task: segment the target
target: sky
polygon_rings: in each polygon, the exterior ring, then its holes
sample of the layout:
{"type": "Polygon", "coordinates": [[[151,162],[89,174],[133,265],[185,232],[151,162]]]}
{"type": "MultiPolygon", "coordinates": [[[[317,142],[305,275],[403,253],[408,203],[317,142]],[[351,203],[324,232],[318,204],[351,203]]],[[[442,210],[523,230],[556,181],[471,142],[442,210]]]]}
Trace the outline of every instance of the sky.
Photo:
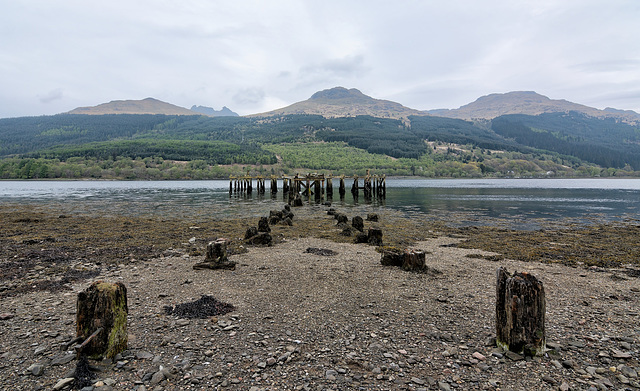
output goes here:
{"type": "Polygon", "coordinates": [[[460,107],[484,95],[514,91],[535,91],[552,99],[562,99],[602,109],[609,107],[640,111],[640,0],[400,0],[396,2],[372,0],[234,0],[111,0],[97,3],[84,0],[0,0],[0,118],[55,114],[117,100],[153,98],[187,108],[197,104],[220,110],[224,105],[241,115],[264,112],[308,99],[314,92],[338,86],[356,88],[373,98],[391,100],[418,110],[460,107]]]}

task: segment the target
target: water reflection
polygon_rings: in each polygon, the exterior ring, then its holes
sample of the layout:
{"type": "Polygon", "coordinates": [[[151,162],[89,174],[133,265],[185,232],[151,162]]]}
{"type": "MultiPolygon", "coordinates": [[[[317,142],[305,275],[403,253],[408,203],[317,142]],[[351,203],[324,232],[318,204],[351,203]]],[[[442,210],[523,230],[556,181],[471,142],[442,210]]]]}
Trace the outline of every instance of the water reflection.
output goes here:
{"type": "MultiPolygon", "coordinates": [[[[356,199],[349,192],[342,198],[335,192],[332,199],[303,198],[305,204],[320,205],[329,201],[336,207],[353,209],[352,213],[364,213],[381,208],[391,208],[411,217],[445,221],[453,225],[481,225],[498,223],[518,228],[529,228],[537,226],[537,222],[570,219],[583,222],[609,220],[640,219],[640,179],[618,180],[420,180],[387,180],[386,198],[365,198],[362,194],[356,199]]],[[[44,182],[40,181],[0,181],[0,204],[12,203],[55,206],[63,211],[106,214],[159,215],[168,218],[176,217],[187,218],[194,215],[205,215],[215,219],[236,216],[248,217],[268,214],[269,210],[280,208],[286,200],[281,190],[273,195],[268,187],[265,194],[229,193],[228,181],[97,182],[71,181],[44,182]]]]}

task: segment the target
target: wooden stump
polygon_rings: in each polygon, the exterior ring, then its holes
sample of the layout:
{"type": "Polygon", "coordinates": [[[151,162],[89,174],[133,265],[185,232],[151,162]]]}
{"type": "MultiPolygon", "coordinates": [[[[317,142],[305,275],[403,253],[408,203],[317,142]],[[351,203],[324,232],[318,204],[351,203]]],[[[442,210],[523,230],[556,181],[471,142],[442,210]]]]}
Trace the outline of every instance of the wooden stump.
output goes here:
{"type": "Polygon", "coordinates": [[[382,236],[383,238],[383,233],[381,229],[376,227],[373,227],[368,229],[368,242],[370,245],[381,246],[383,245],[382,236]]]}
{"type": "Polygon", "coordinates": [[[252,237],[257,235],[258,234],[258,230],[257,227],[250,227],[246,230],[245,234],[244,239],[249,239],[252,237]]]}
{"type": "Polygon", "coordinates": [[[404,251],[398,248],[384,248],[382,252],[381,259],[381,264],[385,266],[402,266],[404,262],[404,251]]]}
{"type": "Polygon", "coordinates": [[[258,223],[258,231],[261,232],[269,232],[271,231],[267,217],[261,217],[258,223]]]}
{"type": "Polygon", "coordinates": [[[204,261],[196,264],[193,267],[194,270],[207,269],[226,269],[235,270],[236,262],[229,260],[227,256],[227,239],[220,238],[215,241],[210,242],[207,247],[204,261]]]}
{"type": "Polygon", "coordinates": [[[501,266],[497,271],[496,300],[496,340],[499,347],[521,354],[532,355],[542,355],[546,349],[545,334],[545,296],[543,284],[532,275],[527,273],[515,273],[511,275],[501,266]]]}
{"type": "Polygon", "coordinates": [[[127,349],[128,336],[127,331],[127,317],[128,311],[126,287],[121,283],[111,283],[99,281],[92,283],[85,291],[78,293],[76,321],[76,336],[85,339],[91,338],[82,345],[80,353],[85,354],[92,358],[106,357],[111,359],[121,352],[127,349]]]}
{"type": "Polygon", "coordinates": [[[403,261],[402,266],[403,270],[410,271],[422,271],[426,269],[425,257],[425,253],[423,251],[413,250],[405,250],[403,254],[403,261]]]}
{"type": "Polygon", "coordinates": [[[334,216],[337,221],[337,225],[346,225],[348,222],[348,217],[346,214],[338,213],[334,215],[334,216]]]}
{"type": "Polygon", "coordinates": [[[352,218],[352,224],[353,228],[357,229],[358,231],[363,232],[364,228],[364,221],[361,216],[356,216],[352,218]]]}

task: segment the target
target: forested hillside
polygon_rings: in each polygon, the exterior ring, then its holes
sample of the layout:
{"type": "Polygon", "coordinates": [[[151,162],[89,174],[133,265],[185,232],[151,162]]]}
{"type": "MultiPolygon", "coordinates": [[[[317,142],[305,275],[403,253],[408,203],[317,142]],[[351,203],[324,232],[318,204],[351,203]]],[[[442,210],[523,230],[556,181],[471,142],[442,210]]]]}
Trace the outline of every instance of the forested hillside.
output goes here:
{"type": "Polygon", "coordinates": [[[598,119],[575,112],[567,113],[547,113],[536,116],[518,115],[508,115],[496,118],[492,122],[492,130],[507,139],[511,139],[519,144],[543,150],[553,151],[560,154],[574,156],[583,160],[605,167],[623,168],[627,166],[634,170],[640,170],[640,128],[611,119],[598,119]]]}
{"type": "Polygon", "coordinates": [[[305,169],[328,170],[349,175],[363,172],[368,168],[381,170],[390,175],[415,175],[449,177],[511,176],[550,176],[636,175],[640,167],[640,131],[635,127],[610,120],[595,119],[576,113],[533,116],[507,115],[481,125],[458,119],[423,116],[409,117],[409,121],[367,116],[328,118],[318,115],[291,115],[268,117],[219,117],[151,115],[63,115],[0,119],[0,178],[81,178],[198,179],[223,177],[249,169],[259,173],[279,175],[305,169]]]}

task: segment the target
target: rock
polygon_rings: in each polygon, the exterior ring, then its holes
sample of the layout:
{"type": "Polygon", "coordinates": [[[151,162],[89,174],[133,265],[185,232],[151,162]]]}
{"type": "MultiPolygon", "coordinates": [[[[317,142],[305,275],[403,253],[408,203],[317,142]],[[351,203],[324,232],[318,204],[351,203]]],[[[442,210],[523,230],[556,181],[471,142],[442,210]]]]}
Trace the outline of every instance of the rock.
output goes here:
{"type": "Polygon", "coordinates": [[[423,385],[427,383],[425,381],[421,379],[416,377],[412,377],[411,380],[411,382],[416,383],[414,384],[423,385]]]}
{"type": "Polygon", "coordinates": [[[150,383],[153,386],[157,385],[163,381],[164,379],[165,381],[165,375],[163,371],[161,370],[154,373],[151,378],[150,383]]]}
{"type": "Polygon", "coordinates": [[[524,356],[508,350],[508,351],[505,352],[505,356],[514,361],[519,361],[524,359],[524,356]]]}
{"type": "Polygon", "coordinates": [[[630,353],[629,352],[625,352],[618,350],[613,349],[612,356],[613,358],[622,359],[628,359],[632,357],[630,353]]]}
{"type": "Polygon", "coordinates": [[[486,360],[486,356],[478,352],[474,352],[472,355],[473,358],[480,361],[484,361],[486,360]]]}
{"type": "Polygon", "coordinates": [[[150,359],[154,357],[153,354],[150,353],[145,351],[139,351],[137,352],[136,353],[136,358],[141,359],[150,359]]]}
{"type": "Polygon", "coordinates": [[[629,378],[633,378],[634,379],[638,377],[637,371],[634,369],[625,365],[624,365],[620,367],[620,372],[624,375],[629,378]]]}
{"type": "Polygon", "coordinates": [[[542,378],[542,380],[549,384],[554,385],[558,382],[557,381],[551,377],[547,375],[543,375],[542,378]]]}
{"type": "Polygon", "coordinates": [[[35,376],[41,376],[44,372],[44,365],[40,364],[33,364],[26,370],[30,373],[35,376]]]}
{"type": "Polygon", "coordinates": [[[59,390],[63,389],[68,386],[71,386],[75,380],[76,379],[72,377],[70,378],[65,378],[60,380],[54,385],[52,389],[55,390],[59,390]]]}
{"type": "Polygon", "coordinates": [[[451,389],[451,387],[449,383],[441,381],[442,382],[438,382],[438,389],[441,391],[450,391],[451,389]]]}
{"type": "Polygon", "coordinates": [[[378,222],[379,220],[379,218],[377,214],[375,213],[371,213],[367,214],[367,221],[378,222]]]}
{"type": "Polygon", "coordinates": [[[68,353],[63,355],[55,357],[51,362],[50,365],[54,366],[59,365],[63,365],[68,363],[72,361],[76,358],[76,354],[72,353],[68,353]]]}

